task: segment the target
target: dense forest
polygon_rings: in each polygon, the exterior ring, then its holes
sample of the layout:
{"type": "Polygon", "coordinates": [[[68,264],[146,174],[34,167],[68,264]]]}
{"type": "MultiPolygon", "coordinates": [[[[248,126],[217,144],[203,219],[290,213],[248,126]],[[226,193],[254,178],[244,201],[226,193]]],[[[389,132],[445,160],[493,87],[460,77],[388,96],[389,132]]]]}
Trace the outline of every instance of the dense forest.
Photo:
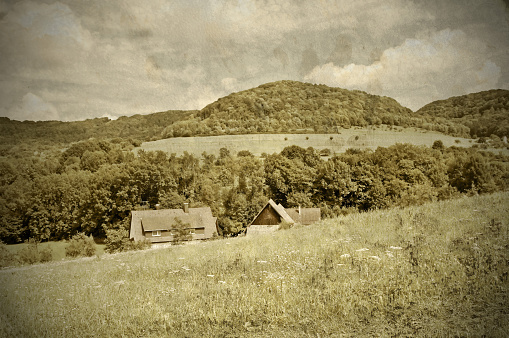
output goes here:
{"type": "Polygon", "coordinates": [[[436,101],[426,105],[416,112],[432,122],[434,118],[444,118],[469,128],[470,136],[474,138],[481,137],[489,137],[493,135],[500,137],[509,136],[509,90],[491,90],[451,98],[444,100],[436,101]]]}
{"type": "Polygon", "coordinates": [[[192,206],[210,206],[217,217],[221,236],[232,236],[240,234],[270,197],[286,206],[321,207],[323,217],[392,206],[417,204],[454,197],[463,194],[487,193],[509,188],[509,158],[473,148],[445,148],[439,140],[430,148],[401,144],[372,151],[349,150],[345,153],[326,159],[321,158],[315,149],[289,146],[280,153],[257,158],[245,150],[233,155],[226,148],[222,148],[218,157],[204,153],[200,158],[187,154],[178,157],[161,152],[139,152],[136,157],[131,150],[134,145],[124,142],[93,139],[76,143],[65,150],[28,157],[0,159],[0,241],[15,243],[31,238],[38,240],[57,240],[69,238],[77,233],[91,234],[97,237],[104,237],[108,229],[128,229],[130,212],[144,201],[153,209],[157,203],[164,208],[180,208],[184,202],[190,202],[192,206]]]}

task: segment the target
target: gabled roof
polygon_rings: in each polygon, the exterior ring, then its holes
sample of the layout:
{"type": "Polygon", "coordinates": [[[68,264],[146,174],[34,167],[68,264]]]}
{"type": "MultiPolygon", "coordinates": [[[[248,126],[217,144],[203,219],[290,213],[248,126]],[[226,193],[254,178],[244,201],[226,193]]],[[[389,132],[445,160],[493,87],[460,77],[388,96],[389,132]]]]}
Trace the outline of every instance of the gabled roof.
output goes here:
{"type": "Polygon", "coordinates": [[[303,225],[308,225],[317,222],[321,220],[321,212],[320,208],[289,208],[285,209],[288,214],[294,221],[303,225]]]}
{"type": "Polygon", "coordinates": [[[291,224],[295,223],[293,219],[289,216],[285,209],[281,204],[277,205],[272,199],[270,199],[267,204],[263,207],[253,220],[251,223],[252,224],[268,206],[271,206],[279,215],[282,219],[288,223],[292,223],[291,224]]]}
{"type": "Polygon", "coordinates": [[[131,211],[131,220],[130,237],[136,240],[140,240],[144,238],[144,231],[171,230],[174,226],[177,219],[181,219],[182,223],[187,225],[187,228],[194,229],[205,228],[205,232],[207,237],[216,231],[216,217],[213,217],[211,209],[207,206],[202,208],[189,208],[187,213],[180,209],[145,210],[141,210],[131,211]]]}

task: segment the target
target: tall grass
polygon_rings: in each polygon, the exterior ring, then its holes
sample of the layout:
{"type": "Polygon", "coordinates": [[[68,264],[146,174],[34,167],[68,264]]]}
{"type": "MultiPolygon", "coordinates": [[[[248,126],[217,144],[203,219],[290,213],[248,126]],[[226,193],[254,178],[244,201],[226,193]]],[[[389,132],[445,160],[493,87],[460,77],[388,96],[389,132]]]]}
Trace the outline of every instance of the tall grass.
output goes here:
{"type": "Polygon", "coordinates": [[[257,237],[229,239],[141,252],[130,252],[74,262],[64,262],[0,271],[1,336],[85,336],[177,336],[272,336],[283,337],[306,336],[506,336],[509,329],[508,292],[508,256],[509,192],[487,196],[464,198],[421,206],[350,215],[306,227],[293,228],[257,237]]]}

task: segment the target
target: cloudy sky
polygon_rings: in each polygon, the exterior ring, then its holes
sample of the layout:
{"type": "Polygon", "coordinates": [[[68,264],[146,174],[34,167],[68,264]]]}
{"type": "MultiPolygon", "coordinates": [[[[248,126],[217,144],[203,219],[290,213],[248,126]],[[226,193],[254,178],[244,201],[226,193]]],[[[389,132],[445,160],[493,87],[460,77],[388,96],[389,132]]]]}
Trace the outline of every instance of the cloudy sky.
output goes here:
{"type": "Polygon", "coordinates": [[[509,13],[507,1],[497,0],[383,0],[182,0],[50,0],[22,1],[0,0],[0,115],[19,120],[78,120],[106,116],[112,118],[124,115],[142,114],[173,109],[199,109],[223,96],[268,82],[286,79],[323,84],[393,97],[403,105],[415,110],[434,100],[495,88],[509,89],[509,13]]]}

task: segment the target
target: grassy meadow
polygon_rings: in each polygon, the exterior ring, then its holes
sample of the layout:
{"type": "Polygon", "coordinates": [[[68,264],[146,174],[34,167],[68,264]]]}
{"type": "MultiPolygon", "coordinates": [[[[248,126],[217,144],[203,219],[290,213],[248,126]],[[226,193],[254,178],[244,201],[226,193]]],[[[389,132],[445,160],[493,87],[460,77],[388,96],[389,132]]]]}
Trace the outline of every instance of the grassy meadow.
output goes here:
{"type": "Polygon", "coordinates": [[[260,134],[190,137],[179,137],[146,142],[134,150],[142,149],[146,151],[154,151],[159,150],[180,155],[185,151],[199,157],[203,152],[218,155],[221,147],[229,148],[233,155],[242,150],[248,150],[258,157],[263,153],[271,154],[281,152],[286,146],[295,145],[305,148],[312,147],[316,149],[330,149],[332,153],[344,153],[348,148],[373,149],[379,147],[387,147],[399,143],[408,143],[416,145],[432,146],[435,140],[441,140],[446,147],[454,146],[470,147],[476,142],[472,139],[460,138],[446,135],[436,132],[432,132],[415,128],[389,128],[385,126],[377,128],[362,128],[358,127],[347,129],[342,129],[339,133],[329,134],[260,134]]]}
{"type": "MultiPolygon", "coordinates": [[[[38,250],[43,250],[47,248],[51,249],[52,257],[52,261],[57,261],[67,259],[65,251],[65,248],[69,245],[68,241],[60,241],[56,242],[52,241],[50,242],[43,242],[38,244],[38,250]]],[[[9,252],[15,255],[19,254],[19,253],[29,245],[28,243],[22,243],[20,244],[7,245],[6,247],[9,252]]],[[[104,253],[105,245],[103,244],[96,244],[96,255],[100,256],[104,253]]]]}
{"type": "Polygon", "coordinates": [[[509,331],[509,239],[509,192],[483,196],[468,197],[420,206],[353,214],[306,227],[296,227],[269,235],[225,239],[196,244],[111,255],[86,259],[0,270],[0,336],[11,337],[124,337],[142,336],[207,337],[271,336],[276,337],[315,336],[475,336],[506,337],[509,331]]]}

